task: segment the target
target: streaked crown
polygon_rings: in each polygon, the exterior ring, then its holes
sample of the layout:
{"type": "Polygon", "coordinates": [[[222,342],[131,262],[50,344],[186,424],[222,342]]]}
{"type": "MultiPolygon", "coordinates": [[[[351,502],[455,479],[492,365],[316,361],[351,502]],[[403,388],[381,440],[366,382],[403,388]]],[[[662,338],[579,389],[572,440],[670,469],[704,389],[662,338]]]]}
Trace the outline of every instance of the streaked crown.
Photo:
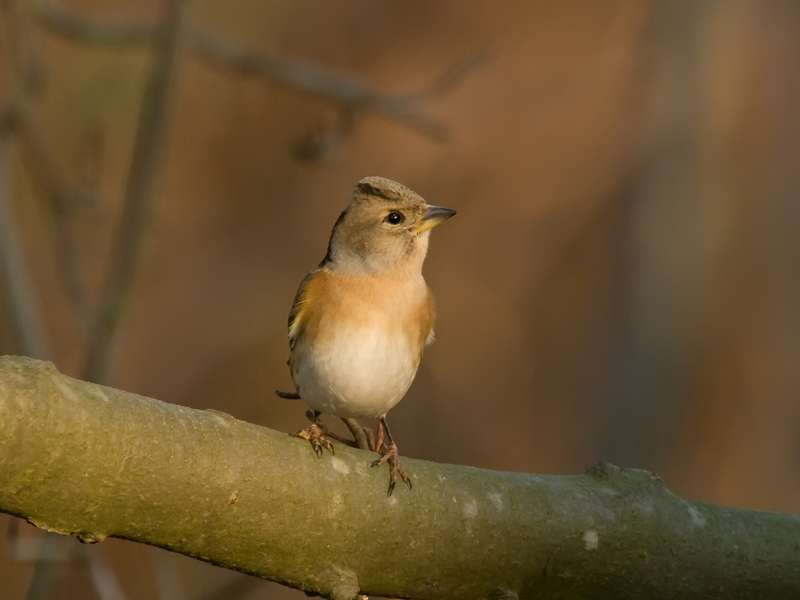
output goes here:
{"type": "Polygon", "coordinates": [[[425,200],[415,192],[399,183],[382,177],[365,177],[356,185],[352,199],[348,207],[340,216],[333,228],[326,257],[321,264],[333,269],[341,269],[346,271],[377,274],[386,273],[402,268],[421,269],[427,250],[430,229],[454,215],[455,211],[427,204],[425,200]]]}

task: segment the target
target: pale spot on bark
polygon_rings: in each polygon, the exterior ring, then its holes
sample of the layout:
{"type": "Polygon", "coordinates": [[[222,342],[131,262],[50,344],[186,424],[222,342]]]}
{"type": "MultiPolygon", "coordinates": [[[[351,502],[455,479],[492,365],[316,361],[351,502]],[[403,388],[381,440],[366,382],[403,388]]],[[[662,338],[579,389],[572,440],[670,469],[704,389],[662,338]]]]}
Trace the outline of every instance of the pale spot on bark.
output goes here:
{"type": "Polygon", "coordinates": [[[596,550],[598,546],[599,542],[599,536],[597,532],[593,530],[587,530],[583,536],[583,540],[585,544],[586,550],[596,550]]]}

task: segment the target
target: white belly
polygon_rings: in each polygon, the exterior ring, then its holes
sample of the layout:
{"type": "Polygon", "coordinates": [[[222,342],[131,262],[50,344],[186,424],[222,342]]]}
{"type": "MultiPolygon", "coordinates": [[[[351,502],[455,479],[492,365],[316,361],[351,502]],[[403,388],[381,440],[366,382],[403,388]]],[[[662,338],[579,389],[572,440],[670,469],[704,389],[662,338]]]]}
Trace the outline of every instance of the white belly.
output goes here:
{"type": "Polygon", "coordinates": [[[297,353],[297,360],[292,363],[292,375],[301,397],[313,410],[341,417],[366,417],[375,418],[383,416],[404,397],[416,374],[418,351],[413,349],[407,336],[400,331],[388,331],[376,328],[347,329],[350,331],[340,331],[333,338],[335,342],[297,353]]]}

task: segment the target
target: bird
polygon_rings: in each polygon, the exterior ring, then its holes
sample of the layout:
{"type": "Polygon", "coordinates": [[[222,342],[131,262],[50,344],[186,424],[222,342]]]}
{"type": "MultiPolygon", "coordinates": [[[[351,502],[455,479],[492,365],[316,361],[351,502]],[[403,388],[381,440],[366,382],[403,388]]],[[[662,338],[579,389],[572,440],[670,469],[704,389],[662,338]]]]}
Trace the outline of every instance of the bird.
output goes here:
{"type": "Polygon", "coordinates": [[[388,497],[393,493],[398,474],[411,490],[411,481],[402,466],[397,447],[387,424],[386,415],[405,395],[414,380],[424,349],[434,338],[435,307],[432,295],[422,275],[423,262],[427,254],[431,229],[457,214],[454,210],[429,204],[419,195],[404,185],[383,177],[369,176],[357,182],[350,202],[333,225],[325,257],[302,281],[296,294],[288,317],[289,366],[296,393],[275,391],[280,397],[302,399],[309,407],[310,426],[291,435],[309,440],[317,456],[322,456],[324,447],[333,452],[330,435],[319,418],[324,413],[347,420],[359,418],[378,419],[377,431],[370,448],[380,454],[373,467],[388,463],[390,475],[388,497]]]}

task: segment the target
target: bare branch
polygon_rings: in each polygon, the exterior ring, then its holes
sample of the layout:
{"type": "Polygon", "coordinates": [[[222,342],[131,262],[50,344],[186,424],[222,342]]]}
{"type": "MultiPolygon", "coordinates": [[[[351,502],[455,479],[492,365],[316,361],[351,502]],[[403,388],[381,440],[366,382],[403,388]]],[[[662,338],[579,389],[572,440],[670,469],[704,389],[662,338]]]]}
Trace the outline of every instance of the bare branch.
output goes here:
{"type": "MultiPolygon", "coordinates": [[[[245,48],[224,36],[195,28],[187,27],[185,39],[188,48],[215,68],[243,76],[258,76],[280,85],[317,96],[351,110],[376,114],[400,123],[429,138],[439,141],[447,138],[448,128],[439,121],[421,113],[423,103],[454,90],[487,56],[482,52],[459,61],[442,75],[429,88],[409,93],[384,93],[374,89],[360,80],[303,60],[266,55],[262,52],[245,48]]],[[[153,24],[138,23],[132,24],[87,19],[76,15],[53,3],[40,0],[37,4],[39,22],[50,31],[77,42],[122,47],[150,43],[159,38],[161,27],[153,24]]]]}
{"type": "Polygon", "coordinates": [[[219,69],[244,76],[257,75],[279,84],[364,112],[373,112],[401,123],[432,139],[441,140],[446,138],[447,128],[436,120],[420,114],[420,103],[414,94],[388,94],[377,91],[356,78],[350,78],[311,62],[283,57],[269,56],[257,51],[248,50],[221,36],[205,32],[193,31],[188,37],[188,43],[198,55],[219,69]]]}
{"type": "Polygon", "coordinates": [[[91,20],[67,10],[48,0],[34,0],[34,15],[42,26],[54,33],[78,43],[108,46],[122,48],[141,45],[155,42],[161,36],[161,26],[148,22],[133,23],[129,20],[114,22],[107,19],[103,21],[91,20]]]}
{"type": "Polygon", "coordinates": [[[800,597],[800,516],[743,510],[684,500],[670,493],[655,474],[600,464],[581,475],[550,476],[507,473],[407,459],[403,462],[415,477],[415,488],[386,498],[383,474],[369,467],[375,454],[340,446],[335,455],[317,459],[305,441],[237,420],[225,413],[188,409],[59,375],[52,365],[24,358],[0,357],[0,511],[26,518],[35,525],[92,543],[113,536],[158,546],[336,600],[350,600],[359,594],[420,599],[528,598],[661,599],[782,599],[800,597]]]}

